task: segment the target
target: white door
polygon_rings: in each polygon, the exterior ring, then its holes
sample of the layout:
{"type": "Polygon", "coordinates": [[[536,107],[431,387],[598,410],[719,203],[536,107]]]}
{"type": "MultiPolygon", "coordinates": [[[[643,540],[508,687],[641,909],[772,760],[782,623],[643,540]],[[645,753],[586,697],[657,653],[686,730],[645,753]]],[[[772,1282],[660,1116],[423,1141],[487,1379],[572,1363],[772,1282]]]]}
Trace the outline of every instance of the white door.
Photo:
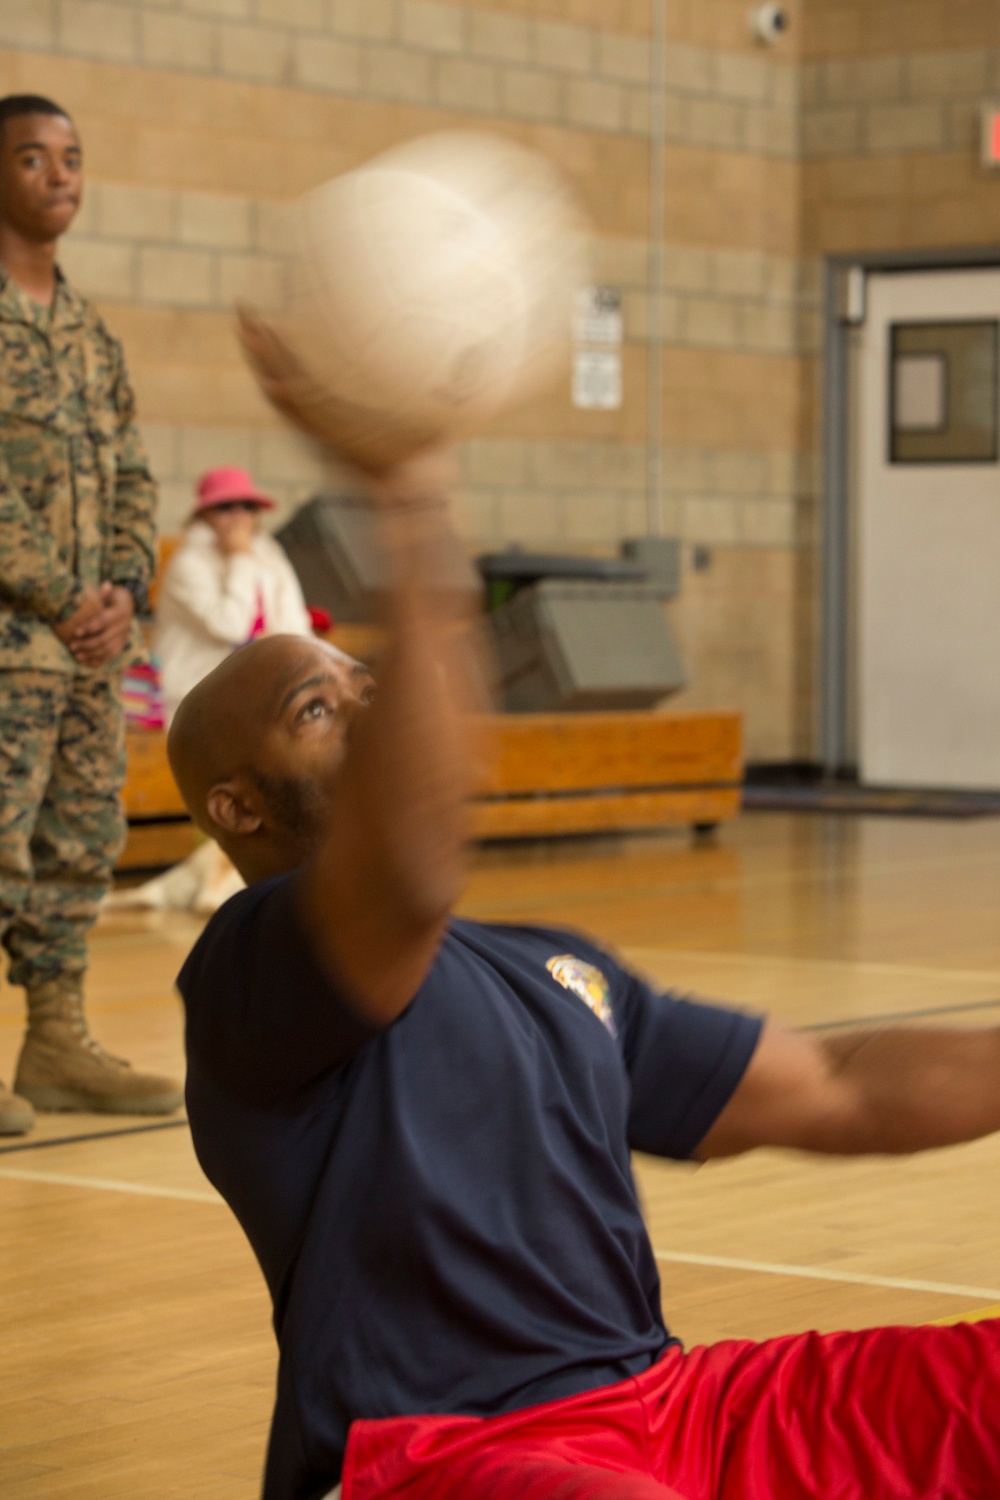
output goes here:
{"type": "Polygon", "coordinates": [[[1000,328],[1000,269],[873,274],[869,277],[866,316],[857,347],[854,414],[856,478],[857,724],[859,774],[865,783],[950,788],[1000,788],[1000,503],[998,355],[1000,328]]]}

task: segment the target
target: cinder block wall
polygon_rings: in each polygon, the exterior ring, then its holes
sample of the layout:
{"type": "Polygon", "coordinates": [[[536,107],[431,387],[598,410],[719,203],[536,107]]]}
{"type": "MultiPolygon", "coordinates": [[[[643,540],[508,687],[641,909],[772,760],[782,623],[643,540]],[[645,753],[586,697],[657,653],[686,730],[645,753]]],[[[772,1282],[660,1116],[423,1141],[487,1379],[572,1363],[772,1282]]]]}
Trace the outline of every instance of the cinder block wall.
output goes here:
{"type": "MultiPolygon", "coordinates": [[[[606,552],[645,528],[646,372],[648,312],[649,8],[645,0],[161,0],[4,0],[0,7],[0,89],[41,91],[65,103],[83,130],[90,184],[86,206],[65,250],[64,266],[124,340],[162,493],[162,529],[177,529],[189,507],[192,481],[209,463],[245,463],[289,508],[319,481],[312,457],[277,422],[256,393],[232,341],[231,306],[239,296],[273,309],[282,298],[283,204],[307,187],[396,141],[438,127],[477,124],[538,147],[559,161],[577,185],[595,223],[597,277],[625,291],[625,403],[619,412],[576,412],[565,390],[508,417],[464,449],[460,523],[471,546],[567,546],[606,552]]],[[[672,610],[692,670],[692,686],[678,703],[743,707],[753,759],[786,759],[811,753],[819,264],[824,251],[871,244],[951,242],[989,235],[991,189],[974,175],[968,148],[973,104],[997,68],[995,0],[798,0],[789,37],[765,50],[748,37],[746,0],[668,0],[666,355],[665,363],[666,527],[685,540],[684,594],[672,610]]]]}
{"type": "Polygon", "coordinates": [[[809,257],[844,251],[995,244],[1000,235],[1000,179],[979,167],[980,105],[1000,96],[1000,6],[979,0],[814,0],[807,8],[803,32],[802,115],[804,186],[803,254],[809,257]]]}

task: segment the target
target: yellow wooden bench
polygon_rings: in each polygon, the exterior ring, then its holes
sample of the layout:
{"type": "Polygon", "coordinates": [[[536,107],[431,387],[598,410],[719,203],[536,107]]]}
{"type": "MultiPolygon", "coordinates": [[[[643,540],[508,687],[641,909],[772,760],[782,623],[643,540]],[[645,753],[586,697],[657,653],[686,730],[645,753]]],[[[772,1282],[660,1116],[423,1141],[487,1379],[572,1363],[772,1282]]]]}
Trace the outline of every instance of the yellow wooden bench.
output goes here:
{"type": "MultiPolygon", "coordinates": [[[[473,813],[476,834],[483,839],[545,836],[683,825],[710,826],[735,816],[739,810],[742,773],[740,715],[735,712],[700,713],[618,712],[609,713],[494,715],[485,722],[486,751],[473,813]]],[[[128,736],[128,773],[124,799],[131,828],[121,868],[152,867],[183,858],[194,846],[194,833],[168,767],[163,732],[131,731],[128,736]]]]}
{"type": "Polygon", "coordinates": [[[130,730],[126,734],[127,752],[127,772],[124,794],[125,809],[128,820],[128,838],[124,852],[119,862],[119,869],[152,868],[176,863],[192,852],[195,846],[196,834],[171,773],[166,752],[166,735],[164,731],[130,730]]]}
{"type": "Polygon", "coordinates": [[[742,774],[740,714],[734,713],[593,712],[589,713],[496,715],[489,723],[494,756],[482,779],[475,804],[475,830],[481,838],[537,836],[675,825],[710,825],[735,816],[739,809],[742,774]]]}

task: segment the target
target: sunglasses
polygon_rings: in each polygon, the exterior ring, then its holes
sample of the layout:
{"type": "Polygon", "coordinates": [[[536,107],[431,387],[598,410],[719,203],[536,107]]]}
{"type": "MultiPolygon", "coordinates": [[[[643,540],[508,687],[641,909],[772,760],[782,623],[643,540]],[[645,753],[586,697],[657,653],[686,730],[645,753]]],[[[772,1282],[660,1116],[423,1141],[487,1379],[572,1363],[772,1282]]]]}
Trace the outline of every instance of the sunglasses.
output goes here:
{"type": "Polygon", "coordinates": [[[255,513],[261,508],[256,502],[249,500],[234,500],[219,503],[210,507],[212,511],[219,513],[227,513],[246,512],[255,513]]]}

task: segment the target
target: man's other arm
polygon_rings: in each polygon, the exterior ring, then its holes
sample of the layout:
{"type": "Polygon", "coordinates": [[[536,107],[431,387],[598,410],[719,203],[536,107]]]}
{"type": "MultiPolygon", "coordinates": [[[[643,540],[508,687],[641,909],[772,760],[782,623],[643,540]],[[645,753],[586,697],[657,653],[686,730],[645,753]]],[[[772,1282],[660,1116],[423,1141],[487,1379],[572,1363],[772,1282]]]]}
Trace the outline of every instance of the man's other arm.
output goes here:
{"type": "MultiPolygon", "coordinates": [[[[371,486],[384,555],[392,578],[387,621],[391,639],[380,667],[374,705],[357,719],[335,791],[329,837],[300,881],[302,912],[320,959],[371,1020],[387,1025],[405,1008],[429,970],[464,876],[468,795],[471,788],[468,712],[483,692],[471,647],[462,643],[461,619],[426,583],[444,553],[460,546],[449,525],[445,496],[451,464],[438,454],[402,466],[371,486]]],[[[472,612],[472,599],[460,606],[459,615],[472,612]]]]}
{"type": "Polygon", "coordinates": [[[762,1145],[833,1154],[905,1154],[972,1140],[1000,1130],[1000,1028],[969,1030],[898,1028],[853,1031],[820,1038],[790,1031],[769,1021],[742,1081],[695,1154],[701,1159],[735,1155],[762,1145]]]}

